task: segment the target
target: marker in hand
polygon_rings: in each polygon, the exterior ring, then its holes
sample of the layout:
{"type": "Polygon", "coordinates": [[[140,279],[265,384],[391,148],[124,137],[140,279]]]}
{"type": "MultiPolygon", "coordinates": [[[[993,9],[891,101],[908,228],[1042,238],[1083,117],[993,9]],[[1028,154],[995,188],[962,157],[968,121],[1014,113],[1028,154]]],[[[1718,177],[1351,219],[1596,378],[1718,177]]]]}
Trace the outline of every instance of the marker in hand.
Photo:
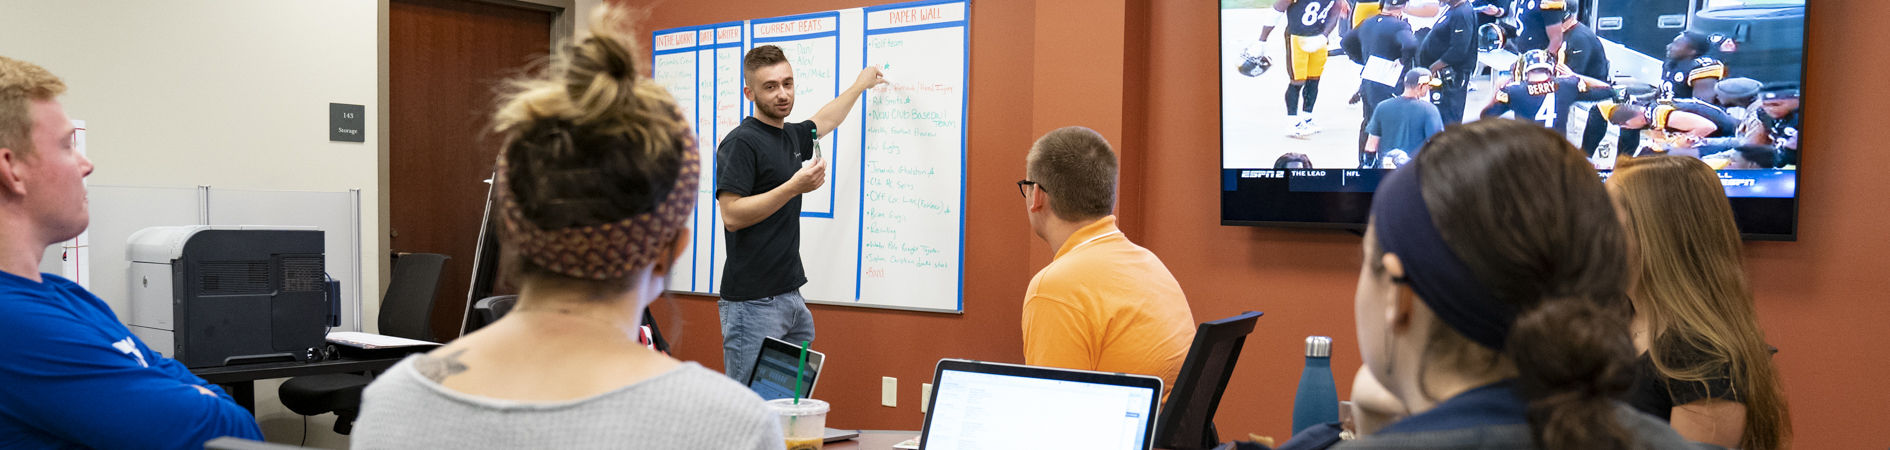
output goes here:
{"type": "Polygon", "coordinates": [[[811,131],[813,139],[812,142],[812,158],[802,162],[803,168],[809,167],[822,158],[820,140],[820,136],[817,129],[811,131]]]}

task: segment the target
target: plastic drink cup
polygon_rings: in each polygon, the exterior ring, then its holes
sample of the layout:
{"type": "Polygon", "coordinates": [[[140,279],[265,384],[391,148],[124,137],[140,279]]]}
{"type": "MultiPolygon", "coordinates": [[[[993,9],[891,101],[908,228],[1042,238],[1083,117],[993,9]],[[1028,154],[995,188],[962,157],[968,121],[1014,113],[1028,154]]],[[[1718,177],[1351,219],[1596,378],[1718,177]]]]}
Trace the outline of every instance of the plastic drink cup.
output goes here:
{"type": "Polygon", "coordinates": [[[792,398],[767,401],[767,405],[779,418],[787,450],[820,450],[823,446],[825,434],[825,420],[830,408],[827,402],[807,398],[799,399],[798,403],[792,398]]]}

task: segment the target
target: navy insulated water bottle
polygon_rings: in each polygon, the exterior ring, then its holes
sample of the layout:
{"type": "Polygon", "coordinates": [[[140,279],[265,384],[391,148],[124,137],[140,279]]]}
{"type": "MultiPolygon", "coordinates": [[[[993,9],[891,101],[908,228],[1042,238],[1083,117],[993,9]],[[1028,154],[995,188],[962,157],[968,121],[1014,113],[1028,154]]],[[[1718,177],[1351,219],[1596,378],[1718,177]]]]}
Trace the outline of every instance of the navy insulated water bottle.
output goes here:
{"type": "Polygon", "coordinates": [[[1309,336],[1306,341],[1306,363],[1298,387],[1294,403],[1292,432],[1296,434],[1309,427],[1339,420],[1336,388],[1330,364],[1331,338],[1323,336],[1309,336]]]}

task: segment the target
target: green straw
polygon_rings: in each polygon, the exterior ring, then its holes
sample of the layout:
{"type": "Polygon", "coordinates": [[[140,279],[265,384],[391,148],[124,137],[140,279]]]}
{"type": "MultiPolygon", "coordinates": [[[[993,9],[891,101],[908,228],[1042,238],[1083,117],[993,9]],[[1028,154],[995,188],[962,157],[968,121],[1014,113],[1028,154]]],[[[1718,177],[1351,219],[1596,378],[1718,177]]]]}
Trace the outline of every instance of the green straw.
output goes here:
{"type": "Polygon", "coordinates": [[[799,399],[802,397],[800,392],[806,366],[808,349],[811,345],[811,341],[803,341],[801,347],[796,376],[796,386],[794,392],[794,404],[798,405],[799,399]]]}

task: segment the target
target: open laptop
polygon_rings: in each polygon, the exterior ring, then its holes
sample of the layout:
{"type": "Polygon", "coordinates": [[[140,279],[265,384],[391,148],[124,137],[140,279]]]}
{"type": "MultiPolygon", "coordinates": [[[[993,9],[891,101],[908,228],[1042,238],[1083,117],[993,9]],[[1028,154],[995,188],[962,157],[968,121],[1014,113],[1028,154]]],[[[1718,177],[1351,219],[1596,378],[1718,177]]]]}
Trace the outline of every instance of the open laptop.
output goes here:
{"type": "MultiPolygon", "coordinates": [[[[808,351],[805,371],[799,370],[801,346],[770,337],[764,339],[749,379],[746,384],[766,401],[793,397],[797,383],[796,378],[797,371],[801,372],[799,383],[802,398],[815,398],[812,394],[818,380],[818,375],[824,366],[825,355],[817,351],[808,351]]],[[[824,442],[833,442],[856,438],[860,434],[855,430],[839,430],[827,427],[824,442]]]]}
{"type": "Polygon", "coordinates": [[[1163,386],[1162,380],[1155,377],[949,359],[944,359],[937,366],[920,446],[920,450],[958,450],[978,448],[1068,448],[1122,450],[1149,450],[1163,386]]]}

